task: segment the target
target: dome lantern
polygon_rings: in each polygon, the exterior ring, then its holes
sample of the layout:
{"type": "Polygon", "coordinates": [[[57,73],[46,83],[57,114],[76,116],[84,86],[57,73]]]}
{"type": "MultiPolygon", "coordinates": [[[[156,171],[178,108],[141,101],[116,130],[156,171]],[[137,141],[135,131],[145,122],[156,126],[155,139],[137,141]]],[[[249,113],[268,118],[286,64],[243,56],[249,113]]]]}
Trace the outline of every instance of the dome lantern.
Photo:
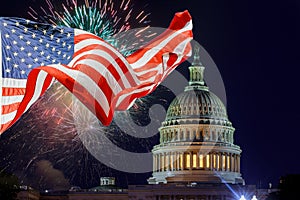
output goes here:
{"type": "Polygon", "coordinates": [[[197,89],[204,90],[208,90],[208,88],[204,80],[204,72],[205,68],[202,64],[200,60],[200,56],[199,51],[200,53],[200,47],[196,46],[194,50],[194,59],[192,64],[189,68],[190,76],[189,87],[188,85],[185,89],[185,91],[192,90],[199,90],[197,89]]]}

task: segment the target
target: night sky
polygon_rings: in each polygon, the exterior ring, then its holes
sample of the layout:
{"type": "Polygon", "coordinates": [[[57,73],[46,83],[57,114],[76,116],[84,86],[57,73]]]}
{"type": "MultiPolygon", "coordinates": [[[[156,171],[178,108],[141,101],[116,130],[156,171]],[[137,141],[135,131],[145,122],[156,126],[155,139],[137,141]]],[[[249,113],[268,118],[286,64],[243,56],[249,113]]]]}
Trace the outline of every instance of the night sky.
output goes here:
{"type": "MultiPolygon", "coordinates": [[[[226,89],[228,116],[236,129],[235,136],[235,143],[240,146],[242,150],[241,171],[247,184],[260,184],[265,188],[270,181],[276,186],[280,176],[292,173],[300,173],[299,144],[300,97],[299,92],[299,77],[300,20],[300,2],[296,0],[276,1],[246,0],[242,1],[234,0],[227,1],[223,0],[211,0],[207,1],[197,0],[137,0],[136,5],[140,6],[149,5],[145,8],[150,12],[151,27],[167,27],[175,12],[189,10],[193,18],[194,26],[194,39],[202,45],[214,60],[222,76],[226,89]]],[[[0,16],[9,16],[28,17],[26,8],[34,1],[12,0],[1,2],[0,16]]],[[[132,183],[137,179],[138,184],[146,175],[133,174],[128,176],[134,177],[132,183]]],[[[179,67],[179,71],[187,74],[187,70],[179,67]]]]}

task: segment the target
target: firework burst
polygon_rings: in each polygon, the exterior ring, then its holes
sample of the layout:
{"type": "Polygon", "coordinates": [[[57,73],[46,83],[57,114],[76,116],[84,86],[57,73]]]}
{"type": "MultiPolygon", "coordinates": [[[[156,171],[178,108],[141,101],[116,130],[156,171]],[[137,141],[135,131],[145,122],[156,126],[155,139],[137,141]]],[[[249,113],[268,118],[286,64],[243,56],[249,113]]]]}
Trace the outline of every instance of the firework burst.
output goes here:
{"type": "Polygon", "coordinates": [[[30,7],[29,15],[35,20],[43,22],[85,30],[98,36],[105,40],[118,49],[122,54],[126,56],[130,54],[151,38],[157,34],[150,31],[147,25],[150,21],[146,19],[151,13],[147,13],[143,10],[138,11],[133,5],[130,0],[124,0],[116,2],[111,0],[97,1],[99,0],[90,1],[92,0],[65,0],[60,4],[54,3],[58,1],[46,0],[47,4],[47,7],[40,7],[36,9],[32,7],[30,7]],[[134,25],[135,29],[128,32],[134,25]],[[136,29],[139,27],[143,27],[144,28],[136,29]]]}
{"type": "MultiPolygon", "coordinates": [[[[135,124],[141,126],[146,125],[151,120],[148,115],[149,108],[153,103],[167,104],[163,96],[159,96],[159,91],[137,101],[128,111],[116,113],[113,123],[108,127],[103,127],[93,115],[73,97],[71,93],[67,90],[57,81],[31,108],[8,132],[2,141],[1,155],[6,155],[0,162],[0,167],[18,173],[20,180],[27,184],[37,182],[35,186],[43,187],[43,176],[37,181],[32,179],[35,175],[38,161],[47,160],[57,169],[61,170],[72,185],[80,185],[84,187],[90,187],[97,184],[101,175],[115,174],[120,173],[105,166],[92,156],[91,156],[85,145],[94,146],[101,146],[102,140],[94,136],[95,133],[107,137],[114,143],[129,151],[149,151],[156,142],[157,138],[151,140],[135,138],[127,135],[125,130],[119,128],[120,123],[128,125],[135,124]],[[130,122],[125,119],[132,119],[130,122]],[[15,153],[15,149],[20,150],[15,153]]],[[[126,56],[130,54],[153,38],[156,34],[148,30],[148,14],[144,10],[138,11],[133,6],[131,1],[120,1],[116,3],[110,0],[102,1],[64,0],[62,4],[57,1],[46,0],[47,6],[36,8],[31,7],[29,13],[32,18],[38,21],[82,29],[95,34],[104,39],[126,56]],[[132,25],[145,27],[131,31],[132,25]]],[[[134,131],[132,125],[126,128],[134,131]]]]}
{"type": "MultiPolygon", "coordinates": [[[[132,2],[123,0],[116,3],[111,0],[100,1],[96,0],[93,1],[89,0],[66,0],[60,4],[54,3],[57,1],[46,0],[47,7],[41,7],[37,9],[30,7],[29,15],[36,20],[51,23],[55,25],[61,25],[85,30],[94,34],[102,38],[114,46],[124,55],[128,55],[145,44],[155,36],[156,34],[148,30],[148,26],[139,29],[129,30],[131,28],[132,24],[145,26],[148,22],[146,18],[150,15],[143,10],[139,11],[133,7],[132,2]],[[38,9],[42,13],[37,12],[38,9]]],[[[44,97],[37,102],[39,109],[31,110],[32,113],[44,113],[42,116],[45,120],[54,115],[59,115],[63,117],[57,122],[59,124],[63,121],[65,112],[72,107],[73,101],[72,94],[68,91],[59,83],[55,83],[50,89],[44,97]],[[48,102],[57,105],[51,109],[48,109],[48,102]]],[[[134,105],[132,110],[144,109],[143,104],[148,102],[147,97],[137,101],[134,105]]],[[[91,113],[85,113],[89,115],[91,113]]]]}
{"type": "MultiPolygon", "coordinates": [[[[60,4],[54,3],[57,1],[46,0],[47,6],[45,7],[40,7],[37,9],[30,7],[29,15],[36,20],[51,23],[55,25],[61,25],[85,30],[94,34],[104,39],[119,50],[125,56],[130,54],[153,38],[156,34],[148,30],[148,26],[139,29],[129,30],[131,28],[132,24],[145,26],[149,22],[146,18],[150,15],[143,10],[137,12],[130,1],[120,1],[116,3],[111,0],[100,1],[80,0],[76,1],[72,0],[66,0],[60,4]]],[[[43,113],[42,117],[45,121],[49,119],[54,115],[59,115],[63,117],[57,122],[59,124],[63,121],[65,112],[73,105],[72,94],[68,91],[59,83],[55,83],[47,92],[48,95],[46,95],[37,102],[39,105],[37,109],[29,111],[34,115],[35,112],[43,113]],[[56,106],[49,110],[48,102],[50,102],[56,106]]],[[[145,98],[138,101],[134,106],[136,108],[143,107],[142,104],[148,98],[145,98]]]]}

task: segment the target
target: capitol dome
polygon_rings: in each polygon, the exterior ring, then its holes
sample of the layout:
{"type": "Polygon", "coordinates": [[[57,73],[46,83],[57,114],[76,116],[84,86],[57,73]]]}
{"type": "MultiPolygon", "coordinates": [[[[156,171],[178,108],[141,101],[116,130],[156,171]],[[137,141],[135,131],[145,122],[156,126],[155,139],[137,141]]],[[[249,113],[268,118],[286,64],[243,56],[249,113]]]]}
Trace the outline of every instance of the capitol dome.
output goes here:
{"type": "Polygon", "coordinates": [[[153,184],[173,182],[229,183],[235,184],[243,182],[240,172],[240,157],[241,151],[240,147],[234,144],[233,134],[235,130],[228,118],[226,108],[220,99],[213,93],[209,89],[205,83],[204,78],[204,67],[200,61],[199,54],[199,49],[194,50],[194,61],[189,68],[190,72],[190,78],[189,85],[185,87],[184,92],[177,96],[171,103],[167,111],[166,117],[159,129],[160,135],[160,143],[153,148],[153,177],[148,179],[149,184],[153,184]]]}
{"type": "MultiPolygon", "coordinates": [[[[181,119],[197,119],[202,118],[200,119],[207,120],[212,119],[219,120],[224,122],[228,122],[228,120],[225,106],[219,98],[213,93],[207,90],[187,90],[175,98],[170,105],[167,112],[167,116],[166,120],[171,122],[175,120],[178,124],[179,122],[184,123],[186,122],[181,119]]],[[[203,120],[199,123],[205,123],[203,120]]]]}
{"type": "Polygon", "coordinates": [[[222,102],[214,93],[210,92],[206,86],[199,88],[194,89],[188,86],[185,91],[176,97],[171,103],[167,111],[166,120],[162,123],[163,127],[171,125],[196,124],[211,124],[231,126],[232,125],[227,116],[226,108],[222,102]]]}

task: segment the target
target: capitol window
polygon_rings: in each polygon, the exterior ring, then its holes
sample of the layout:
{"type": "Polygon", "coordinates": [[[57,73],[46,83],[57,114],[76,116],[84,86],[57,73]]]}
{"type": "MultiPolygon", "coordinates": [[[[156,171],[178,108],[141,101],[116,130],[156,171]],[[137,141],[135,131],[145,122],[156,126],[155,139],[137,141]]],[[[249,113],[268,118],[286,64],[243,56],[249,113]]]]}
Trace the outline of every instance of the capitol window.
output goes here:
{"type": "Polygon", "coordinates": [[[191,159],[190,161],[191,157],[190,159],[190,154],[186,154],[186,167],[189,168],[191,167],[190,163],[191,159]]]}
{"type": "Polygon", "coordinates": [[[213,168],[217,168],[217,158],[215,154],[213,156],[213,168]]]}
{"type": "Polygon", "coordinates": [[[165,159],[163,154],[162,156],[161,154],[161,163],[162,161],[161,166],[162,171],[164,171],[165,167],[164,160],[165,159]]]}
{"type": "Polygon", "coordinates": [[[180,162],[180,169],[183,169],[183,154],[180,154],[180,158],[179,156],[180,162]]]}
{"type": "Polygon", "coordinates": [[[229,172],[230,168],[230,155],[227,155],[227,169],[229,172]]]}
{"type": "Polygon", "coordinates": [[[209,168],[210,168],[210,155],[208,153],[206,156],[206,167],[209,168]]]}
{"type": "Polygon", "coordinates": [[[196,132],[196,140],[200,140],[200,134],[198,130],[196,132]]]}
{"type": "Polygon", "coordinates": [[[193,168],[197,168],[197,155],[195,152],[193,155],[193,168]]]}
{"type": "Polygon", "coordinates": [[[199,164],[200,168],[204,168],[203,156],[201,153],[199,156],[199,164]]]}
{"type": "Polygon", "coordinates": [[[222,170],[225,169],[226,165],[226,155],[222,155],[222,170]]]}

